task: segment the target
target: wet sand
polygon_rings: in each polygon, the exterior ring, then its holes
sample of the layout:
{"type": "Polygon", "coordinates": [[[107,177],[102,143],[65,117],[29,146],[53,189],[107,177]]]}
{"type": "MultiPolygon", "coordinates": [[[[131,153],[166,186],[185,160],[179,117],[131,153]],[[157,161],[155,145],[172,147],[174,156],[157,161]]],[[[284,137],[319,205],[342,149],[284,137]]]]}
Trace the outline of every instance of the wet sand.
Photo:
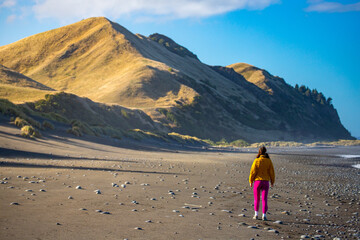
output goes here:
{"type": "Polygon", "coordinates": [[[248,175],[255,154],[253,149],[225,150],[206,150],[151,144],[145,146],[141,143],[130,143],[106,139],[97,142],[84,138],[75,138],[53,134],[38,140],[25,139],[18,136],[19,130],[3,124],[0,129],[0,239],[268,239],[280,239],[284,238],[297,239],[308,237],[323,239],[359,239],[360,170],[350,166],[360,163],[360,158],[346,159],[336,156],[343,154],[359,154],[360,147],[336,148],[292,149],[269,148],[269,152],[276,171],[276,182],[269,194],[269,204],[268,221],[253,220],[253,195],[248,183],[248,175]]]}

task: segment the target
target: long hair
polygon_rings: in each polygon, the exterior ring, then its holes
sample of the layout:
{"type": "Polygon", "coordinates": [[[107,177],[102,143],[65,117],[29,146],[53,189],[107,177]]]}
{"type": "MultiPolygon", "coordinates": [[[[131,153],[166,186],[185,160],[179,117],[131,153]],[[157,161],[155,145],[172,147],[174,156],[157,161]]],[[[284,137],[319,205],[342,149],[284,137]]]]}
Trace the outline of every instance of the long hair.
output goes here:
{"type": "Polygon", "coordinates": [[[265,146],[263,146],[259,148],[259,151],[256,158],[258,158],[262,155],[263,155],[267,158],[269,158],[269,156],[266,152],[267,150],[265,146]]]}

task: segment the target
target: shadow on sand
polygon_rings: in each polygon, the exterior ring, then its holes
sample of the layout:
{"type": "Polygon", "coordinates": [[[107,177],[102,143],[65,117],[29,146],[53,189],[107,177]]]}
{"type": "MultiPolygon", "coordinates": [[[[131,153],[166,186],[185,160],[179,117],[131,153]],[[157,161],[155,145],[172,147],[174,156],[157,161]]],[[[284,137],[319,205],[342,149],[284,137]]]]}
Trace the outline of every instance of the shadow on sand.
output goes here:
{"type": "Polygon", "coordinates": [[[48,159],[61,160],[89,160],[106,161],[117,162],[115,161],[136,163],[138,162],[134,160],[114,159],[110,159],[112,160],[107,159],[97,158],[93,158],[66,156],[57,155],[42,153],[38,153],[26,151],[9,149],[0,147],[0,156],[3,158],[28,158],[43,159],[50,160],[48,159]]]}
{"type": "Polygon", "coordinates": [[[11,167],[32,168],[38,168],[57,169],[61,169],[82,170],[103,171],[124,172],[131,173],[152,174],[156,174],[177,175],[182,175],[181,173],[163,172],[152,171],[132,170],[126,170],[107,168],[88,167],[76,166],[65,166],[49,165],[31,164],[29,163],[11,162],[0,161],[0,167],[11,167]]]}

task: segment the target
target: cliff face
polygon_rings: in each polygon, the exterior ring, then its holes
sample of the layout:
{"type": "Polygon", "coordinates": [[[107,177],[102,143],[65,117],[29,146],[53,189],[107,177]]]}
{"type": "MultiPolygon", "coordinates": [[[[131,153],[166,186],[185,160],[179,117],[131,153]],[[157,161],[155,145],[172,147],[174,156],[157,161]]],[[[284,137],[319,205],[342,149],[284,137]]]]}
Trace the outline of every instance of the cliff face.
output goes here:
{"type": "Polygon", "coordinates": [[[72,93],[102,103],[115,104],[143,110],[155,121],[162,124],[168,130],[190,135],[217,140],[224,138],[228,140],[243,139],[249,141],[288,140],[310,140],[351,138],[349,132],[342,126],[336,111],[329,101],[318,100],[314,95],[309,96],[287,84],[282,78],[273,76],[266,71],[244,63],[235,64],[225,67],[209,66],[199,61],[195,54],[164,35],[154,34],[148,37],[133,34],[121,26],[103,17],[87,19],[61,28],[34,35],[11,44],[0,47],[0,64],[12,69],[38,82],[42,87],[72,93]]]}

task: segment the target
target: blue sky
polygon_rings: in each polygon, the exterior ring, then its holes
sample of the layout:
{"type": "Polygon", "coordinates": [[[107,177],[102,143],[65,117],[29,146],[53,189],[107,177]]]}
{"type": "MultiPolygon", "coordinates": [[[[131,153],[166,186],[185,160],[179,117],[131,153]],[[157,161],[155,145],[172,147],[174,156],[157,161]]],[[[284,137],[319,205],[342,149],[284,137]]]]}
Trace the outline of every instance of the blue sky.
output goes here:
{"type": "Polygon", "coordinates": [[[272,74],[282,77],[291,85],[302,84],[320,91],[327,97],[331,97],[343,124],[354,136],[360,137],[360,13],[360,1],[345,0],[341,1],[308,0],[191,0],[63,0],[0,0],[0,45],[5,45],[31,35],[75,22],[87,17],[104,16],[122,25],[134,33],[139,33],[146,36],[156,32],[167,35],[196,54],[202,62],[211,65],[227,65],[238,62],[245,62],[267,70],[272,74]]]}

